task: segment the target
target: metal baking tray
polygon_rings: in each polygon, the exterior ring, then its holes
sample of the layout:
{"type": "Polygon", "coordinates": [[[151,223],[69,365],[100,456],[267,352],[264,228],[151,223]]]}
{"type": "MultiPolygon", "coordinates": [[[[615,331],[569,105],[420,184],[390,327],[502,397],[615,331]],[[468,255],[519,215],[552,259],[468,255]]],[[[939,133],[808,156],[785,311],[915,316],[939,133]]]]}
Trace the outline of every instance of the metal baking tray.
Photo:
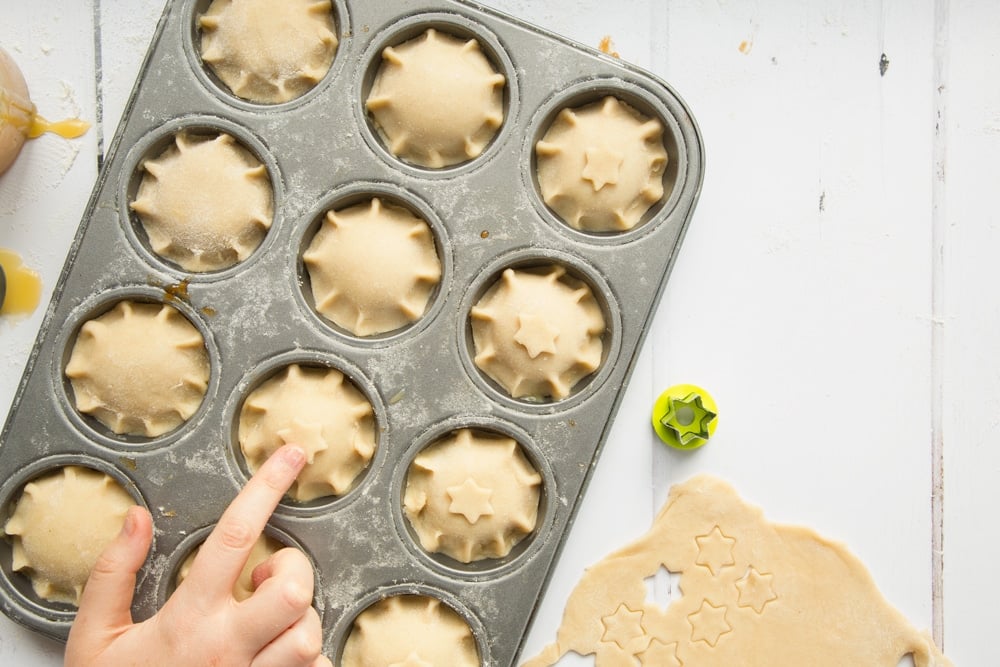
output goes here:
{"type": "MultiPolygon", "coordinates": [[[[704,150],[695,120],[669,85],[640,69],[475,3],[458,0],[333,0],[340,42],[331,70],[315,89],[293,102],[265,107],[236,99],[204,68],[197,53],[196,17],[208,7],[208,0],[168,2],[76,237],[0,440],[0,521],[26,482],[57,466],[74,463],[110,472],[154,514],[155,538],[152,553],[140,576],[134,612],[139,619],[155,613],[170,592],[175,571],[248,478],[235,437],[240,402],[270,371],[291,361],[325,365],[342,370],[374,404],[378,449],[362,480],[346,496],[313,504],[282,503],[270,523],[269,533],[304,550],[317,569],[316,605],[324,621],[325,651],[336,663],[356,615],[378,598],[398,592],[422,592],[442,599],[470,622],[484,666],[512,666],[593,470],[701,189],[704,150]],[[237,267],[210,274],[187,274],[152,254],[128,205],[137,186],[141,161],[154,155],[181,129],[230,132],[266,164],[274,188],[275,220],[259,251],[237,267]],[[210,385],[200,412],[176,431],[155,439],[120,437],[76,412],[63,371],[79,326],[125,298],[172,304],[202,332],[211,358],[210,385]],[[301,254],[325,209],[367,193],[399,200],[424,213],[435,232],[444,277],[425,318],[401,332],[371,339],[356,339],[328,325],[311,307],[301,254]],[[400,162],[384,148],[363,104],[383,50],[430,28],[476,39],[507,81],[504,125],[479,160],[433,172],[400,162]],[[469,565],[425,553],[411,534],[401,508],[406,469],[422,446],[464,425],[514,436],[544,478],[537,530],[506,558],[469,565]],[[470,308],[502,269],[556,262],[589,284],[606,314],[605,362],[571,397],[551,404],[513,400],[478,371],[471,360],[470,308]],[[566,226],[544,205],[536,185],[533,147],[559,110],[597,100],[609,94],[662,121],[669,159],[665,197],[633,231],[612,235],[578,232],[566,226]]],[[[26,577],[12,572],[10,543],[0,539],[0,606],[8,616],[42,634],[65,640],[74,609],[37,599],[26,577]]]]}

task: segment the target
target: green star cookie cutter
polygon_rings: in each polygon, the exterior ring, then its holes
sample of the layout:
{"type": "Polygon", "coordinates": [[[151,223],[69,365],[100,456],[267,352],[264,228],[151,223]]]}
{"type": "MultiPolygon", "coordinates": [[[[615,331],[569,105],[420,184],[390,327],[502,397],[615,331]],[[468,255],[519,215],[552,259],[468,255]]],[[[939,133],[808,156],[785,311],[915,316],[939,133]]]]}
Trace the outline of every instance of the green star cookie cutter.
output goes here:
{"type": "Polygon", "coordinates": [[[702,388],[688,384],[680,384],[669,388],[661,394],[654,404],[652,415],[652,425],[659,438],[666,444],[677,449],[688,450],[696,449],[704,445],[715,431],[717,424],[718,409],[713,398],[702,388]]]}

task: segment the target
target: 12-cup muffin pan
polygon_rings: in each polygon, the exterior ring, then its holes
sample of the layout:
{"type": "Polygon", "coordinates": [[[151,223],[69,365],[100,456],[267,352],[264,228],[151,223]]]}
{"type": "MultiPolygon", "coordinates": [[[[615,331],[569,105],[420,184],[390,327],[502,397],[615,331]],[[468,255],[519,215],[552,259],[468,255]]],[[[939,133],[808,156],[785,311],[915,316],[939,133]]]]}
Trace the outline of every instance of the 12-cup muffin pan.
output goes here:
{"type": "MultiPolygon", "coordinates": [[[[304,551],[316,567],[316,604],[324,623],[325,653],[337,662],[356,615],[387,594],[420,593],[441,599],[469,622],[484,666],[512,666],[597,459],[701,189],[704,147],[689,109],[667,84],[640,69],[474,3],[455,0],[335,0],[333,6],[340,42],[330,71],[312,91],[289,103],[263,106],[235,98],[199,60],[197,20],[208,0],[180,0],[168,3],[79,230],[0,440],[0,520],[5,521],[21,489],[32,479],[64,464],[82,465],[108,472],[153,513],[156,541],[140,576],[134,611],[139,619],[153,614],[171,593],[176,570],[250,476],[235,435],[243,399],[277,370],[291,363],[338,368],[372,402],[378,443],[373,459],[349,493],[308,503],[282,502],[269,524],[269,534],[304,551]],[[157,155],[181,128],[194,133],[228,132],[267,166],[273,190],[275,217],[263,242],[249,260],[213,273],[186,273],[153,253],[129,205],[139,184],[142,161],[157,155]],[[203,334],[212,366],[207,392],[198,412],[177,430],[157,438],[121,437],[76,411],[64,368],[81,325],[125,300],[172,304],[203,334]],[[481,156],[455,167],[433,170],[401,162],[387,150],[363,106],[384,49],[429,29],[478,40],[491,64],[506,77],[503,125],[481,156]],[[403,205],[425,219],[433,230],[443,276],[424,316],[411,326],[382,336],[358,339],[316,314],[302,256],[325,211],[374,196],[403,205]],[[513,437],[543,478],[537,528],[506,557],[467,565],[424,551],[404,515],[402,500],[408,467],[422,448],[464,426],[513,437]],[[513,399],[473,364],[470,310],[503,270],[554,264],[591,287],[606,321],[603,364],[562,401],[536,402],[513,399]],[[614,234],[586,233],[569,228],[542,201],[535,174],[534,146],[560,109],[597,101],[610,94],[662,123],[669,162],[664,175],[665,195],[633,230],[614,234]]],[[[0,539],[0,605],[9,617],[47,636],[66,638],[75,609],[37,598],[26,576],[12,571],[10,541],[0,539]]]]}

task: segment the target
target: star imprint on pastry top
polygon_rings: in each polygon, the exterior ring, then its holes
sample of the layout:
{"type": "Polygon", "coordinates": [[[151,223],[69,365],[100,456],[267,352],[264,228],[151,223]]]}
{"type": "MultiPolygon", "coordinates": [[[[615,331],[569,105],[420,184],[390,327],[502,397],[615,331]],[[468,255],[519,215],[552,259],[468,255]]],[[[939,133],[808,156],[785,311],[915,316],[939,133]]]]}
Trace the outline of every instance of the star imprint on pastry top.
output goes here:
{"type": "Polygon", "coordinates": [[[590,181],[596,193],[606,185],[613,185],[618,184],[621,168],[625,158],[622,154],[604,147],[590,147],[585,150],[585,166],[581,175],[582,179],[590,181]]]}
{"type": "Polygon", "coordinates": [[[614,614],[602,617],[601,621],[604,626],[605,630],[601,638],[602,642],[615,644],[623,650],[633,641],[642,637],[646,634],[642,623],[643,611],[632,611],[624,602],[618,608],[614,614]]]}
{"type": "Polygon", "coordinates": [[[433,667],[432,663],[425,661],[415,652],[411,652],[404,661],[391,663],[388,667],[433,667]]]}
{"type": "Polygon", "coordinates": [[[732,552],[737,539],[726,536],[717,524],[710,533],[699,536],[695,538],[699,551],[695,561],[696,565],[706,566],[714,575],[718,575],[723,567],[735,565],[735,560],[732,552]]]}
{"type": "Polygon", "coordinates": [[[738,601],[738,607],[750,607],[758,614],[762,614],[766,604],[779,598],[772,587],[773,574],[760,572],[751,566],[743,577],[734,583],[739,592],[738,601]]]}
{"type": "Polygon", "coordinates": [[[687,616],[692,629],[691,642],[703,641],[714,648],[722,636],[732,631],[732,627],[725,618],[727,609],[725,605],[716,607],[704,599],[698,611],[687,616]]]}
{"type": "Polygon", "coordinates": [[[677,642],[666,643],[654,638],[646,650],[636,655],[643,667],[683,667],[683,663],[679,659],[676,654],[677,642]]]}
{"type": "Polygon", "coordinates": [[[524,347],[530,358],[535,359],[542,353],[555,354],[557,350],[556,341],[559,335],[559,330],[544,318],[530,313],[522,313],[518,315],[519,328],[514,337],[515,342],[524,347]]]}
{"type": "Polygon", "coordinates": [[[463,515],[470,524],[475,524],[483,516],[492,516],[495,512],[490,500],[493,494],[493,490],[479,486],[473,478],[468,477],[463,484],[446,488],[448,496],[452,499],[449,509],[450,513],[463,515]]]}

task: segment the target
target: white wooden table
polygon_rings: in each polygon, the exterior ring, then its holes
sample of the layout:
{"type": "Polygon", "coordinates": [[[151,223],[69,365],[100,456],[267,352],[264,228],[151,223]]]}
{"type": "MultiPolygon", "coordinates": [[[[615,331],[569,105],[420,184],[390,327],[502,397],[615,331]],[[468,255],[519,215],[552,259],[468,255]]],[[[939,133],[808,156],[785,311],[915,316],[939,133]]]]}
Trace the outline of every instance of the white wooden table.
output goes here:
{"type": "MultiPolygon", "coordinates": [[[[806,524],[848,545],[869,567],[885,595],[917,626],[931,629],[956,664],[971,667],[1000,664],[995,632],[999,547],[995,513],[1000,505],[1000,220],[993,198],[1000,153],[1000,61],[996,38],[1000,5],[992,0],[880,0],[875,2],[768,0],[546,0],[488,0],[488,4],[595,47],[608,34],[622,57],[665,77],[691,105],[707,146],[707,169],[701,201],[589,491],[528,640],[527,655],[553,639],[564,601],[585,567],[645,531],[671,484],[703,471],[726,478],[773,520],[806,524]],[[658,392],[681,381],[709,388],[720,405],[720,427],[708,446],[694,453],[673,453],[658,442],[648,426],[648,411],[658,392]]],[[[53,288],[159,15],[164,0],[39,0],[28,3],[0,0],[0,42],[20,63],[40,111],[49,118],[77,114],[97,122],[86,138],[72,143],[49,136],[30,143],[12,172],[0,178],[0,246],[16,250],[42,275],[47,296],[53,288]]],[[[0,414],[10,405],[44,311],[19,321],[0,321],[0,414]]],[[[0,665],[60,665],[61,648],[0,618],[0,665]]]]}

